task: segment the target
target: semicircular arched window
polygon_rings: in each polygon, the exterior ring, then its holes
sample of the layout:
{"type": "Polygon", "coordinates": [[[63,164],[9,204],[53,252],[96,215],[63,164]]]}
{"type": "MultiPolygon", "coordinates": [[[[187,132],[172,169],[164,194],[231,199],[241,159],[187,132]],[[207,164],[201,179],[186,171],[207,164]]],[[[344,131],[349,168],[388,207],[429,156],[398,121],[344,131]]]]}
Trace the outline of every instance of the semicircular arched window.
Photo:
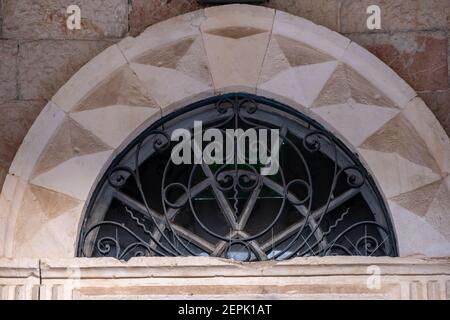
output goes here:
{"type": "Polygon", "coordinates": [[[213,97],[188,106],[161,119],[146,130],[117,156],[95,190],[88,205],[79,238],[78,255],[89,257],[114,257],[125,260],[138,256],[209,256],[229,258],[241,261],[283,260],[299,256],[355,255],[360,256],[397,256],[397,249],[394,231],[386,205],[372,178],[358,159],[342,142],[317,122],[285,105],[259,96],[239,93],[213,97]],[[174,159],[174,154],[192,162],[174,159]],[[267,142],[264,149],[260,144],[261,140],[267,142]]]}

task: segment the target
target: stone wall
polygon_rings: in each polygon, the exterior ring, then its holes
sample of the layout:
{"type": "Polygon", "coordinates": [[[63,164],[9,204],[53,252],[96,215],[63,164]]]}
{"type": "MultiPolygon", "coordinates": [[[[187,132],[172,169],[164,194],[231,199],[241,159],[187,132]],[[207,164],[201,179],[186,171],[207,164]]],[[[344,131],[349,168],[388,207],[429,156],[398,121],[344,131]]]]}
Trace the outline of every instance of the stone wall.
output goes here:
{"type": "Polygon", "coordinates": [[[450,259],[341,257],[309,258],[299,258],[282,262],[271,261],[247,264],[220,259],[203,257],[181,258],[156,258],[134,258],[128,262],[121,262],[111,258],[91,259],[24,259],[20,260],[0,259],[0,300],[16,300],[139,299],[316,299],[372,299],[439,300],[450,299],[450,259]]]}
{"type": "MultiPolygon", "coordinates": [[[[177,15],[201,8],[195,0],[0,0],[0,186],[20,143],[39,112],[62,85],[81,67],[104,49],[127,35],[137,35],[150,25],[177,15]],[[65,10],[71,4],[78,4],[82,9],[82,31],[68,31],[65,26],[66,17],[65,10]]],[[[432,109],[446,130],[450,133],[450,99],[448,58],[449,54],[450,2],[446,0],[369,0],[358,1],[348,0],[271,0],[267,6],[301,16],[345,35],[368,49],[389,65],[417,91],[432,109]],[[368,31],[365,26],[366,9],[369,4],[379,4],[383,13],[382,31],[368,31]]]]}

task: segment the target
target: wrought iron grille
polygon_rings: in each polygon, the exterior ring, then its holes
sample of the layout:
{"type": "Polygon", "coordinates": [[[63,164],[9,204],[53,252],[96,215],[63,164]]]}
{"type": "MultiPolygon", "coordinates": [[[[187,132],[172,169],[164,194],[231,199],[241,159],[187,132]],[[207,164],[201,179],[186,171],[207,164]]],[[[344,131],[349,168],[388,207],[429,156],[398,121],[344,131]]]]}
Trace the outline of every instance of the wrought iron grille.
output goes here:
{"type": "Polygon", "coordinates": [[[218,96],[190,105],[167,116],[147,129],[117,156],[93,193],[86,211],[78,246],[78,255],[90,257],[115,257],[124,261],[136,256],[210,256],[234,259],[240,261],[283,260],[299,256],[355,255],[366,256],[397,256],[395,235],[387,208],[373,180],[359,160],[342,142],[314,120],[283,104],[255,95],[236,93],[218,96]],[[259,174],[259,164],[174,164],[170,155],[175,143],[171,141],[171,135],[176,128],[194,129],[194,121],[203,121],[203,129],[216,128],[220,130],[258,128],[279,129],[280,137],[279,172],[271,177],[259,174]]]}

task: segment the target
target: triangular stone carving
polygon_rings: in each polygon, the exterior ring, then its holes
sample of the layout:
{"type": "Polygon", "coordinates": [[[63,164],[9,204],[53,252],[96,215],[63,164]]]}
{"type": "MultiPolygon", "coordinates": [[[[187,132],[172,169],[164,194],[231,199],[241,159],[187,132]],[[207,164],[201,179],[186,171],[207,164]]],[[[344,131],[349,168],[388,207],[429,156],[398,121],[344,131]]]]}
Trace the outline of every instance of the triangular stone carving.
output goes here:
{"type": "Polygon", "coordinates": [[[380,91],[376,88],[367,80],[355,71],[341,63],[339,65],[324,87],[316,101],[314,102],[313,107],[346,103],[350,99],[357,103],[368,105],[396,108],[395,104],[380,91]]]}
{"type": "Polygon", "coordinates": [[[410,122],[401,114],[399,114],[387,123],[374,134],[367,139],[360,147],[364,149],[396,154],[418,165],[428,168],[434,172],[439,172],[439,168],[435,160],[431,155],[427,147],[410,122]]]}
{"type": "Polygon", "coordinates": [[[52,219],[57,217],[67,211],[79,205],[81,201],[64,194],[33,185],[30,185],[30,190],[35,197],[42,211],[48,219],[52,219]]]}
{"type": "Polygon", "coordinates": [[[307,45],[286,37],[275,35],[274,38],[289,63],[291,67],[313,64],[321,63],[331,61],[336,59],[311,47],[307,45]]]}
{"type": "Polygon", "coordinates": [[[266,32],[266,30],[261,29],[252,27],[234,26],[231,27],[215,29],[214,29],[206,31],[206,33],[226,38],[235,39],[240,39],[252,36],[266,32]]]}
{"type": "Polygon", "coordinates": [[[436,193],[440,187],[443,181],[437,181],[430,184],[400,195],[394,197],[390,199],[392,201],[411,212],[412,212],[420,216],[425,216],[431,204],[435,197],[436,193]]]}
{"type": "Polygon", "coordinates": [[[178,63],[186,54],[196,39],[193,37],[188,37],[177,42],[168,44],[149,51],[140,57],[133,60],[133,62],[141,64],[167,68],[175,69],[178,63]]]}
{"type": "Polygon", "coordinates": [[[274,35],[270,41],[265,60],[268,62],[264,64],[259,83],[263,83],[268,81],[272,78],[280,73],[293,67],[315,64],[332,61],[336,59],[323,53],[304,44],[289,38],[278,35],[274,35]]]}

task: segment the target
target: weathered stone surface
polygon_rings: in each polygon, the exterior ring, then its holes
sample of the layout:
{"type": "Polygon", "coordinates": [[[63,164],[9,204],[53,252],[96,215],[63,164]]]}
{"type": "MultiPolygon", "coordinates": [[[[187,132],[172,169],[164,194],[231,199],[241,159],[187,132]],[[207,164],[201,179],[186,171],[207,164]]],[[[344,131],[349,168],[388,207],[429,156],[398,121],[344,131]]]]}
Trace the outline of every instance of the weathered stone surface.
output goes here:
{"type": "Polygon", "coordinates": [[[380,91],[373,86],[369,81],[352,69],[340,63],[324,87],[319,96],[314,103],[313,107],[345,103],[349,102],[349,99],[352,99],[351,103],[355,102],[360,104],[396,108],[395,104],[380,91]]]}
{"type": "Polygon", "coordinates": [[[60,164],[55,167],[31,180],[32,184],[61,193],[80,200],[86,200],[95,181],[99,178],[99,174],[110,157],[113,151],[104,151],[102,152],[95,153],[72,158],[60,164]]]}
{"type": "Polygon", "coordinates": [[[308,19],[317,24],[322,25],[335,31],[338,31],[338,21],[339,1],[335,0],[271,0],[268,4],[269,7],[279,10],[288,12],[288,13],[308,19]]]}
{"type": "Polygon", "coordinates": [[[131,10],[129,16],[130,33],[134,36],[139,34],[149,26],[172,17],[196,10],[201,7],[196,0],[178,0],[174,1],[162,0],[131,0],[131,10]]]}
{"type": "Polygon", "coordinates": [[[0,40],[0,103],[5,101],[12,100],[17,98],[17,81],[16,77],[17,65],[17,61],[18,45],[16,41],[8,40],[0,40]]]}
{"type": "Polygon", "coordinates": [[[72,253],[77,232],[80,215],[84,203],[80,200],[74,199],[66,195],[32,185],[28,185],[25,190],[22,205],[20,209],[24,214],[19,216],[15,224],[14,248],[18,256],[40,258],[42,248],[46,248],[46,256],[56,257],[63,256],[70,257],[72,253]]]}
{"type": "Polygon", "coordinates": [[[289,69],[278,74],[268,81],[258,85],[258,92],[263,95],[267,92],[289,98],[305,107],[309,108],[317,98],[328,80],[338,65],[338,61],[331,61],[327,62],[296,67],[289,69]]]}
{"type": "Polygon", "coordinates": [[[66,116],[64,112],[52,102],[50,101],[39,115],[24,139],[15,157],[10,169],[10,173],[25,180],[29,179],[40,156],[54,133],[64,120],[66,116]]]}
{"type": "Polygon", "coordinates": [[[450,253],[450,242],[433,226],[420,216],[391,201],[388,201],[390,207],[393,212],[392,216],[396,230],[397,238],[400,249],[400,256],[404,257],[414,255],[441,256],[448,256],[450,253]]]}
{"type": "Polygon", "coordinates": [[[354,41],[367,49],[393,69],[401,77],[413,87],[416,91],[448,89],[448,58],[447,53],[448,43],[448,39],[445,32],[414,32],[412,33],[374,34],[353,34],[348,36],[354,41]]]}
{"type": "Polygon", "coordinates": [[[433,112],[434,114],[450,137],[450,88],[449,90],[437,91],[430,91],[418,93],[427,105],[433,112]]]}
{"type": "Polygon", "coordinates": [[[341,32],[368,32],[366,23],[368,16],[366,12],[368,6],[375,4],[379,6],[381,10],[382,20],[382,31],[417,30],[444,29],[450,28],[450,2],[447,0],[380,0],[376,1],[370,0],[362,0],[358,1],[350,0],[344,0],[342,4],[340,21],[341,25],[341,32]]]}
{"type": "Polygon", "coordinates": [[[389,108],[373,105],[369,105],[354,103],[342,103],[344,104],[330,105],[320,107],[312,108],[312,112],[318,115],[328,123],[349,142],[356,147],[358,146],[387,122],[400,112],[399,109],[389,108]]]}
{"type": "Polygon", "coordinates": [[[64,84],[58,92],[53,96],[52,101],[59,107],[68,112],[77,107],[81,103],[86,102],[85,98],[92,98],[93,88],[100,87],[117,74],[122,67],[127,64],[127,62],[123,54],[117,45],[113,45],[96,56],[80,69],[68,82],[64,84]]]}
{"type": "Polygon", "coordinates": [[[416,97],[407,104],[403,113],[410,123],[414,126],[415,130],[419,135],[421,140],[425,143],[430,153],[436,161],[441,171],[441,175],[444,176],[450,173],[450,140],[443,128],[438,124],[434,115],[420,98],[416,97]]]}
{"type": "Polygon", "coordinates": [[[161,117],[160,108],[135,107],[124,105],[112,105],[101,108],[73,113],[72,112],[71,117],[102,140],[105,143],[115,148],[119,147],[124,140],[136,129],[150,118],[157,120],[161,117]]]}
{"type": "Polygon", "coordinates": [[[5,0],[3,3],[4,22],[3,27],[3,36],[7,38],[22,39],[92,39],[119,38],[124,36],[128,30],[128,5],[127,0],[25,0],[5,0]],[[68,30],[66,23],[68,15],[66,11],[70,5],[78,5],[81,10],[81,30],[68,30]]]}
{"type": "Polygon", "coordinates": [[[87,62],[113,43],[106,41],[59,41],[47,40],[45,41],[38,41],[26,42],[20,45],[19,60],[19,83],[20,97],[25,100],[34,99],[50,99],[63,84],[77,71],[87,62]]]}
{"type": "Polygon", "coordinates": [[[118,105],[123,106],[150,107],[157,107],[156,103],[144,95],[144,90],[141,83],[133,72],[128,66],[124,66],[114,73],[100,84],[95,91],[88,94],[72,112],[76,112],[89,110],[93,110],[99,108],[118,105]]]}
{"type": "Polygon", "coordinates": [[[275,10],[260,7],[237,5],[231,5],[224,7],[213,7],[205,9],[206,20],[202,23],[201,27],[210,68],[215,88],[218,92],[233,91],[248,87],[252,92],[256,91],[256,87],[267,49],[274,20],[275,10]]]}
{"type": "Polygon", "coordinates": [[[52,139],[48,143],[43,153],[35,167],[33,175],[37,176],[73,158],[94,153],[106,151],[112,149],[93,134],[84,128],[70,117],[66,117],[60,128],[54,132],[52,139]]]}
{"type": "Polygon", "coordinates": [[[12,162],[13,158],[23,139],[37,116],[45,105],[45,102],[41,101],[13,101],[1,104],[0,105],[0,166],[8,169],[11,162],[12,162]]]}
{"type": "Polygon", "coordinates": [[[8,168],[3,166],[0,166],[0,190],[2,190],[3,184],[6,178],[8,172],[8,168]]]}
{"type": "Polygon", "coordinates": [[[342,58],[343,55],[350,43],[349,39],[344,37],[336,32],[330,32],[330,30],[322,26],[317,25],[310,21],[278,10],[275,15],[275,19],[273,27],[273,35],[281,35],[307,45],[328,55],[338,59],[342,58]]]}

